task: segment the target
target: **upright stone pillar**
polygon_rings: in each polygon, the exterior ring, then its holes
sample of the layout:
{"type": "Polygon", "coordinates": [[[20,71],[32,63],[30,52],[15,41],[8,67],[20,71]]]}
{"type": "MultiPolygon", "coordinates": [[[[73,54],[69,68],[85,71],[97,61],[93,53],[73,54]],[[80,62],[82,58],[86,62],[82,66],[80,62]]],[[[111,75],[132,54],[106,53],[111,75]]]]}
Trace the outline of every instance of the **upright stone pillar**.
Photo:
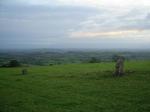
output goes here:
{"type": "Polygon", "coordinates": [[[115,75],[118,76],[122,76],[124,73],[124,58],[120,56],[120,58],[119,56],[116,62],[116,68],[115,75]]]}

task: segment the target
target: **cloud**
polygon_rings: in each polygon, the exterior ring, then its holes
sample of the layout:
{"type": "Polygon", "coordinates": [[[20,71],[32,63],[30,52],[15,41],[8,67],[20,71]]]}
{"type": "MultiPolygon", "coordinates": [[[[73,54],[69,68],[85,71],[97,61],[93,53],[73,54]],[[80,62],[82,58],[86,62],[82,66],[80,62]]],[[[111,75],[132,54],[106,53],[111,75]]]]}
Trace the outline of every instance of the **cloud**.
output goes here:
{"type": "Polygon", "coordinates": [[[150,1],[146,0],[84,0],[0,0],[0,44],[7,46],[9,42],[16,45],[16,47],[20,43],[25,46],[27,44],[32,46],[33,44],[37,46],[47,46],[51,45],[64,47],[72,47],[76,46],[79,47],[91,45],[91,46],[100,47],[99,43],[104,47],[112,47],[119,43],[117,47],[120,45],[128,46],[129,43],[134,46],[134,43],[141,43],[142,46],[146,43],[150,43],[150,1]]]}
{"type": "Polygon", "coordinates": [[[82,38],[86,38],[90,39],[95,38],[99,39],[104,38],[126,38],[130,39],[135,38],[141,38],[150,41],[150,27],[149,14],[149,10],[146,8],[139,9],[140,8],[136,9],[118,10],[116,8],[115,12],[113,9],[112,11],[104,10],[104,13],[101,13],[94,16],[89,17],[85,20],[78,24],[78,27],[70,30],[68,33],[68,34],[71,38],[75,38],[79,39],[82,38]]]}
{"type": "Polygon", "coordinates": [[[89,38],[101,37],[99,38],[103,37],[102,38],[106,37],[106,36],[110,38],[115,38],[113,37],[118,38],[119,35],[121,37],[125,35],[126,36],[131,35],[138,34],[142,32],[143,34],[143,32],[147,32],[148,31],[134,30],[124,30],[122,31],[111,31],[107,32],[109,31],[105,32],[79,32],[71,33],[71,37],[84,38],[84,37],[89,38]]]}
{"type": "Polygon", "coordinates": [[[8,5],[3,5],[3,7],[0,7],[0,27],[0,46],[4,45],[5,43],[5,46],[10,46],[14,45],[19,46],[22,42],[22,47],[25,47],[25,45],[30,46],[30,47],[34,45],[43,47],[44,46],[55,45],[57,42],[57,45],[60,44],[60,40],[63,44],[66,41],[68,29],[73,28],[79,23],[88,17],[96,14],[97,10],[92,8],[82,7],[64,6],[53,6],[49,7],[45,6],[30,6],[28,5],[24,6],[20,5],[14,6],[15,5],[6,6],[8,5]]]}
{"type": "Polygon", "coordinates": [[[142,5],[143,7],[147,6],[146,7],[150,6],[150,1],[148,0],[137,0],[139,1],[135,0],[54,0],[56,1],[52,0],[12,0],[14,1],[6,0],[1,0],[0,4],[1,3],[2,4],[19,4],[34,5],[50,5],[48,6],[53,5],[62,5],[77,6],[82,6],[95,7],[99,8],[97,7],[108,7],[106,8],[113,7],[138,7],[142,5]]]}

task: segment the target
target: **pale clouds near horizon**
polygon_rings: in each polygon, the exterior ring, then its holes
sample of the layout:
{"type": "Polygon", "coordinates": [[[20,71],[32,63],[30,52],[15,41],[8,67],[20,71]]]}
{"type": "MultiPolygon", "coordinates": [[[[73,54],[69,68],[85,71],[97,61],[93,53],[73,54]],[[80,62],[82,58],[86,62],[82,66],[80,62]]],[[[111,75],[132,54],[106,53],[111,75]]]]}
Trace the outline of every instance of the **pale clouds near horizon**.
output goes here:
{"type": "Polygon", "coordinates": [[[0,0],[0,26],[1,24],[0,33],[1,47],[6,47],[10,46],[19,47],[31,47],[35,48],[39,47],[78,48],[89,47],[98,48],[146,48],[150,48],[150,0],[54,0],[6,0],[0,0]]]}

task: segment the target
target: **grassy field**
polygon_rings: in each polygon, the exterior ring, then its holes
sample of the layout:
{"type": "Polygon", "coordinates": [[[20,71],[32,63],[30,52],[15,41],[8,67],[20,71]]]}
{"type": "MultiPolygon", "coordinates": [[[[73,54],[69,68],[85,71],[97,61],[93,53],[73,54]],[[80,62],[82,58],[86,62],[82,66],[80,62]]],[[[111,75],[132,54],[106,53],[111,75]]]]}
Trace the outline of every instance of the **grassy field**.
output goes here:
{"type": "Polygon", "coordinates": [[[150,61],[135,61],[133,62],[126,62],[125,66],[126,72],[126,76],[120,77],[113,77],[112,74],[114,70],[114,63],[87,64],[76,64],[64,65],[50,66],[40,67],[36,66],[32,67],[28,67],[28,75],[21,75],[22,68],[0,68],[0,112],[150,112],[150,61]]]}

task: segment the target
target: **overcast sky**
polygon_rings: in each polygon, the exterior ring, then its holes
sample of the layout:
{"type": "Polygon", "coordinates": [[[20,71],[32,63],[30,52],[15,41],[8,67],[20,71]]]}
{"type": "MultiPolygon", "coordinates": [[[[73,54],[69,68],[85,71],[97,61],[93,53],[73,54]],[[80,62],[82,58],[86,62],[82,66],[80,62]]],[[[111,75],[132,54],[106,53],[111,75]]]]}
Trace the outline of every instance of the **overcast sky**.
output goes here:
{"type": "Polygon", "coordinates": [[[6,49],[13,48],[96,48],[103,49],[107,48],[111,49],[116,48],[146,48],[144,49],[150,48],[150,0],[0,0],[0,48],[6,49]]]}

